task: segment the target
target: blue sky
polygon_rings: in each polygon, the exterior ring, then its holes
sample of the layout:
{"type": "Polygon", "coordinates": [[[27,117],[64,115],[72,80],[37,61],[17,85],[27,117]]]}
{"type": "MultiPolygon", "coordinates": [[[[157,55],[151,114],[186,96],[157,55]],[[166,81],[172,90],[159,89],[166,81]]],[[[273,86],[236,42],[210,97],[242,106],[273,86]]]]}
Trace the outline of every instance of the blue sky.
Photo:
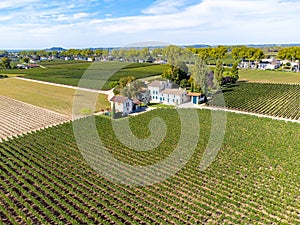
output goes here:
{"type": "Polygon", "coordinates": [[[40,0],[0,0],[0,49],[40,49],[55,46],[61,46],[67,48],[107,47],[133,45],[138,42],[147,45],[156,42],[160,42],[180,45],[185,44],[245,44],[282,43],[300,43],[300,34],[298,24],[300,20],[300,0],[204,0],[200,1],[190,0],[90,0],[50,0],[46,1],[40,0]]]}

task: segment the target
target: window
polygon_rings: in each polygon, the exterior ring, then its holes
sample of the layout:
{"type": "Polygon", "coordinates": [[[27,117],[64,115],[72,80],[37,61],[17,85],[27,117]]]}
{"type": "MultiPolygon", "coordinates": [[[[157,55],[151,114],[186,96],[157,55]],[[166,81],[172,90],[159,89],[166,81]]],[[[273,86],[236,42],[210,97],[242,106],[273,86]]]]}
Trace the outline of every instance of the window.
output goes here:
{"type": "Polygon", "coordinates": [[[158,99],[158,96],[156,96],[156,99],[158,99]]]}
{"type": "Polygon", "coordinates": [[[153,94],[155,94],[155,91],[153,91],[153,94]]]}

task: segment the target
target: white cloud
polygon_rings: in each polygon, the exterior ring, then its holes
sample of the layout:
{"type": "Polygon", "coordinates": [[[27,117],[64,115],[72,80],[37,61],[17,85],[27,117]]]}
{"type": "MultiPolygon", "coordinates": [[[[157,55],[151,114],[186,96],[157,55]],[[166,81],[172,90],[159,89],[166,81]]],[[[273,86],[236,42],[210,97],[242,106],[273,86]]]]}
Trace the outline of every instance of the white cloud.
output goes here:
{"type": "Polygon", "coordinates": [[[0,5],[0,9],[15,8],[23,6],[30,4],[31,4],[41,1],[39,0],[1,0],[0,5]]]}
{"type": "Polygon", "coordinates": [[[181,11],[180,10],[180,8],[185,6],[187,2],[186,0],[156,0],[149,8],[142,10],[142,13],[147,14],[159,15],[160,14],[170,14],[181,11]]]}
{"type": "MultiPolygon", "coordinates": [[[[144,10],[142,15],[126,17],[97,19],[96,14],[86,13],[79,8],[71,13],[66,13],[63,8],[58,9],[46,9],[40,12],[31,8],[23,12],[18,12],[17,18],[27,18],[24,23],[4,25],[0,26],[1,31],[8,35],[0,36],[0,50],[3,43],[23,44],[23,48],[32,46],[43,47],[56,46],[60,44],[64,47],[120,46],[136,42],[151,40],[181,44],[197,43],[218,44],[268,43],[286,43],[299,42],[298,21],[300,21],[300,1],[264,0],[266,1],[250,0],[205,0],[193,5],[185,6],[183,1],[166,0],[162,1],[158,0],[150,7],[144,10]],[[17,40],[17,36],[26,36],[27,41],[17,40]],[[165,5],[168,1],[169,5],[165,5]]],[[[8,14],[6,19],[15,14],[8,14]]],[[[112,16],[108,14],[106,18],[112,16]]]]}

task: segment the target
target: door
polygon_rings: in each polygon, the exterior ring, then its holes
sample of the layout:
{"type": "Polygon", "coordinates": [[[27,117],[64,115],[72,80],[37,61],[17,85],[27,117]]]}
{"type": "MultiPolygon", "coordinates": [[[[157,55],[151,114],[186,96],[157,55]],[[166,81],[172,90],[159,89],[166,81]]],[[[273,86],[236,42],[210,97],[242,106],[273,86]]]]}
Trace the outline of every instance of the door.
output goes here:
{"type": "Polygon", "coordinates": [[[198,97],[194,96],[193,97],[193,104],[197,104],[198,102],[197,101],[198,97]]]}

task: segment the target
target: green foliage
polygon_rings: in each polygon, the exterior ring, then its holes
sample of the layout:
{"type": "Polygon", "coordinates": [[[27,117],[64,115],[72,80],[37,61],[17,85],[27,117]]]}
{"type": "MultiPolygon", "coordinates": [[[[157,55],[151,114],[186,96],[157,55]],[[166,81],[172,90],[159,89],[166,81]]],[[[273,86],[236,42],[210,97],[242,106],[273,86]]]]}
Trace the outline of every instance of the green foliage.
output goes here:
{"type": "Polygon", "coordinates": [[[162,77],[166,79],[168,79],[178,84],[180,84],[181,80],[186,79],[188,78],[187,73],[179,68],[175,66],[171,65],[170,66],[170,67],[163,72],[162,77]]]}
{"type": "Polygon", "coordinates": [[[298,46],[296,47],[290,47],[284,48],[280,50],[279,51],[277,56],[278,58],[283,60],[285,59],[293,61],[295,60],[299,60],[300,58],[300,47],[298,46]]]}
{"type": "Polygon", "coordinates": [[[236,85],[232,85],[228,87],[223,88],[223,95],[216,95],[213,100],[208,104],[241,110],[268,115],[298,120],[300,119],[299,105],[300,93],[300,85],[276,84],[243,83],[239,83],[236,85]],[[225,101],[225,105],[220,105],[219,102],[223,102],[218,99],[224,97],[225,101]]]}
{"type": "Polygon", "coordinates": [[[216,66],[214,71],[214,75],[220,85],[222,84],[222,81],[224,69],[222,60],[217,60],[216,66]]]}
{"type": "Polygon", "coordinates": [[[25,57],[21,60],[25,63],[29,63],[29,61],[30,61],[28,57],[25,57]]]}
{"type": "Polygon", "coordinates": [[[209,69],[206,64],[205,61],[198,57],[196,57],[196,59],[194,67],[192,69],[192,77],[193,83],[192,90],[196,92],[200,92],[206,95],[208,91],[208,81],[209,69]]]}
{"type": "Polygon", "coordinates": [[[180,82],[180,87],[185,88],[190,86],[190,84],[187,79],[182,79],[180,82]]]}
{"type": "Polygon", "coordinates": [[[122,89],[126,87],[128,83],[129,83],[135,80],[136,78],[132,76],[128,76],[130,77],[123,77],[120,79],[118,83],[119,83],[120,89],[122,89]]]}
{"type": "Polygon", "coordinates": [[[238,78],[239,76],[239,71],[238,64],[239,66],[239,61],[236,61],[233,65],[231,71],[233,75],[234,73],[234,76],[238,78]]]}
{"type": "Polygon", "coordinates": [[[3,57],[2,60],[1,64],[2,64],[3,67],[7,69],[11,69],[11,63],[10,65],[11,60],[7,57],[3,57]]]}
{"type": "Polygon", "coordinates": [[[120,82],[114,81],[112,82],[111,83],[110,81],[109,86],[111,89],[116,87],[119,83],[120,82]]]}
{"type": "Polygon", "coordinates": [[[115,112],[116,114],[115,109],[115,102],[113,102],[113,104],[111,112],[111,118],[114,119],[115,119],[115,112]]]}

